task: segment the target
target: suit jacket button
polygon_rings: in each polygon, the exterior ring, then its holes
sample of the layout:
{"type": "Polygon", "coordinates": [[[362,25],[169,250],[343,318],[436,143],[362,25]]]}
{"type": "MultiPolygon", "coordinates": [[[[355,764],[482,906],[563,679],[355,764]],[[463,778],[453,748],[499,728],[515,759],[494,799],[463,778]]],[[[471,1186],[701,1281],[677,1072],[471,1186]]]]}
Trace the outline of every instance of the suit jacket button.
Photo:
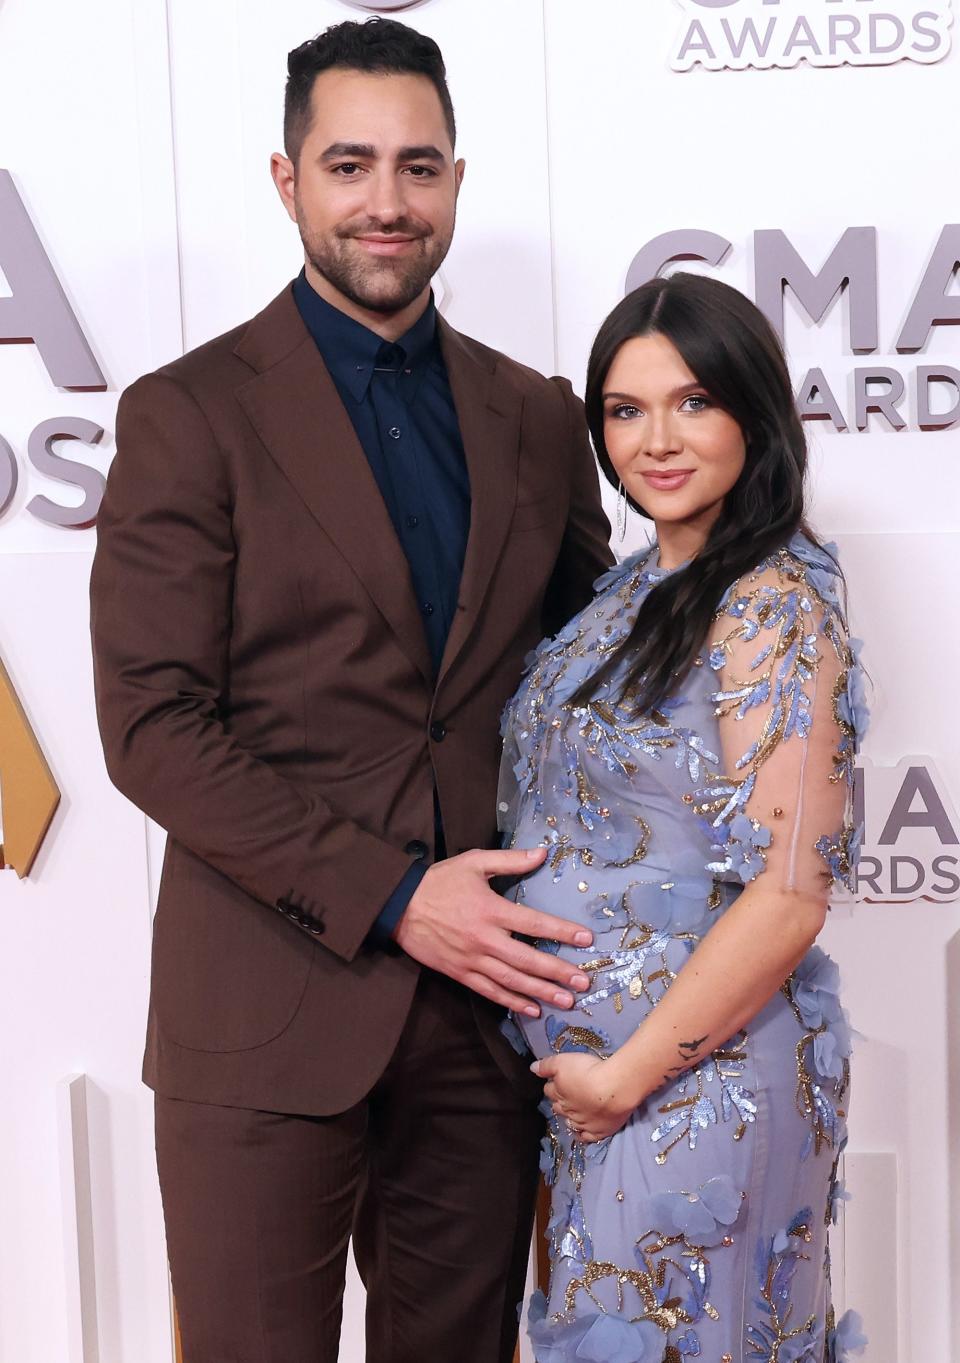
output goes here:
{"type": "Polygon", "coordinates": [[[439,721],[434,721],[430,727],[430,736],[433,741],[438,743],[444,740],[447,731],[444,724],[439,721]]]}
{"type": "Polygon", "coordinates": [[[429,850],[427,845],[424,841],[417,839],[413,839],[406,844],[404,850],[407,854],[413,856],[416,860],[421,860],[425,858],[429,850]]]}

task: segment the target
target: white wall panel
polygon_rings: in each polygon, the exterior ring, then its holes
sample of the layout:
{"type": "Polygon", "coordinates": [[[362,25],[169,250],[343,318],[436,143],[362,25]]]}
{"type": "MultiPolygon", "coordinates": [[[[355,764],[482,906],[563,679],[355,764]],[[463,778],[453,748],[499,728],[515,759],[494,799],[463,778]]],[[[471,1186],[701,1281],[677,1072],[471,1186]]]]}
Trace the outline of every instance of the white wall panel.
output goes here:
{"type": "MultiPolygon", "coordinates": [[[[269,174],[269,155],[282,148],[282,115],[287,51],[329,24],[364,16],[336,0],[290,0],[280,8],[243,0],[170,0],[175,125],[187,343],[192,346],[248,318],[278,292],[303,264],[299,238],[281,206],[269,174]]],[[[479,9],[465,11],[461,0],[435,0],[406,17],[440,43],[445,58],[458,121],[458,152],[467,162],[455,243],[442,273],[451,296],[443,311],[455,326],[549,372],[554,372],[543,36],[540,4],[490,0],[479,9]]]]}
{"type": "Polygon", "coordinates": [[[33,344],[4,345],[0,351],[0,388],[4,393],[0,432],[13,447],[20,464],[20,486],[13,506],[0,518],[0,552],[35,550],[59,552],[92,548],[93,532],[46,526],[23,509],[32,495],[44,494],[65,505],[78,505],[79,493],[36,472],[27,463],[27,438],[38,421],[71,414],[103,425],[106,438],[93,450],[84,447],[74,456],[105,473],[112,450],[113,420],[118,392],[140,374],[174,354],[181,345],[164,6],[162,0],[100,0],[80,7],[67,0],[6,0],[0,9],[0,166],[9,171],[109,386],[103,393],[68,392],[56,388],[33,344]]]}
{"type": "Polygon", "coordinates": [[[0,1073],[5,1113],[0,1129],[0,1352],[1,1363],[66,1363],[75,1344],[66,1277],[79,1248],[65,1243],[60,1209],[57,1084],[68,1072],[86,1072],[90,1231],[99,1363],[169,1363],[171,1352],[166,1264],[152,1149],[150,1098],[139,1082],[149,963],[149,932],[144,819],[111,789],[103,767],[93,710],[86,590],[95,532],[43,525],[24,508],[39,493],[66,505],[79,503],[79,493],[34,471],[27,462],[27,435],[39,422],[62,414],[86,418],[106,428],[97,449],[63,451],[105,472],[112,452],[115,406],[120,388],[179,351],[181,340],[165,9],[162,0],[99,0],[80,6],[68,0],[6,0],[0,7],[0,167],[9,171],[109,385],[105,392],[67,392],[54,385],[34,344],[0,345],[0,432],[13,448],[21,473],[16,499],[0,520],[0,651],[64,796],[30,880],[0,874],[0,1073]]]}
{"type": "MultiPolygon", "coordinates": [[[[900,1170],[899,1222],[880,1235],[873,1177],[858,1189],[852,1162],[848,1221],[865,1231],[847,1243],[857,1260],[847,1265],[848,1279],[864,1280],[871,1268],[861,1260],[872,1241],[877,1247],[877,1274],[885,1277],[891,1237],[896,1235],[900,1350],[895,1363],[921,1363],[955,1356],[948,1308],[952,1293],[950,1202],[948,1191],[958,1172],[948,1136],[950,1047],[947,948],[960,929],[960,905],[919,902],[908,904],[865,904],[835,909],[824,933],[824,946],[840,962],[847,1005],[860,1040],[854,1049],[850,1130],[851,1152],[894,1155],[900,1170]]],[[[960,737],[953,719],[953,693],[940,679],[955,676],[960,665],[957,612],[952,582],[960,548],[960,535],[840,535],[839,546],[850,589],[853,629],[867,641],[863,657],[872,678],[872,719],[866,754],[879,765],[893,765],[907,753],[934,756],[955,804],[960,793],[960,737]]],[[[883,1317],[866,1330],[883,1335],[883,1317]]]]}
{"type": "Polygon", "coordinates": [[[60,1156],[60,1186],[63,1220],[63,1261],[65,1284],[65,1322],[69,1363],[100,1363],[99,1328],[96,1297],[96,1259],[94,1239],[86,1075],[64,1076],[57,1086],[58,1139],[60,1156]]]}
{"type": "Polygon", "coordinates": [[[164,1245],[152,1153],[152,1103],[139,1081],[148,982],[150,925],[144,818],[112,789],[104,769],[94,715],[86,604],[89,555],[0,554],[0,650],[64,797],[31,876],[23,882],[10,870],[0,876],[0,1077],[6,1117],[0,1125],[3,1215],[0,1242],[0,1359],[5,1363],[57,1363],[68,1358],[66,1284],[60,1268],[65,1252],[60,1211],[57,1085],[65,1073],[87,1073],[87,1130],[100,1363],[170,1363],[169,1316],[164,1245]]]}

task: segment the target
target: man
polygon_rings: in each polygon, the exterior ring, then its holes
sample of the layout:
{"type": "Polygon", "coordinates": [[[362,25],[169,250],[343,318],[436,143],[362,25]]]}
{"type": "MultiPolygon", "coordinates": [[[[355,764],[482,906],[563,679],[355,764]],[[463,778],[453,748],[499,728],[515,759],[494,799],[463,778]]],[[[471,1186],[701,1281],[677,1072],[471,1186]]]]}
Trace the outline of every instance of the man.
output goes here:
{"type": "Polygon", "coordinates": [[[368,1290],[367,1350],[371,1363],[492,1363],[512,1357],[528,1244],[540,1128],[529,1075],[498,1033],[503,1006],[536,1012],[538,999],[570,1004],[587,977],[511,934],[590,944],[567,923],[505,901],[487,883],[539,865],[543,851],[494,851],[499,716],[531,647],[589,599],[592,580],[608,564],[607,533],[581,411],[565,381],[549,381],[455,332],[436,315],[429,286],[449,247],[463,172],[440,49],[405,25],[381,20],[338,25],[290,54],[283,154],[272,157],[273,179],[305,245],[305,273],[251,322],[135,383],[121,400],[115,459],[100,519],[92,598],[98,705],[108,767],[117,786],[170,832],[156,923],[145,1079],[155,1089],[158,1163],[186,1363],[335,1363],[349,1236],[368,1290]]]}

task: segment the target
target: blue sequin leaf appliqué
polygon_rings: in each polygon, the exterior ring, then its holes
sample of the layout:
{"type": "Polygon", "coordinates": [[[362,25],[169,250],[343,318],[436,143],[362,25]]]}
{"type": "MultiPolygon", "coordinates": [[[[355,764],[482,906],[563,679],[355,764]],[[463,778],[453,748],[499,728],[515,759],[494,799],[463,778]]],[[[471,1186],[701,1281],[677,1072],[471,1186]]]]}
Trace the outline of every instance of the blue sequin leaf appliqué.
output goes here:
{"type": "Polygon", "coordinates": [[[652,1131],[650,1139],[655,1146],[671,1138],[655,1157],[657,1165],[664,1164],[673,1148],[686,1138],[690,1151],[696,1150],[700,1136],[721,1120],[726,1124],[738,1118],[734,1133],[734,1140],[741,1139],[748,1125],[756,1120],[758,1109],[754,1093],[741,1083],[746,1065],[745,1034],[741,1033],[677,1082],[676,1090],[681,1096],[661,1106],[657,1111],[665,1119],[652,1131]],[[714,1091],[719,1099],[719,1109],[713,1095],[714,1091]],[[695,1081],[695,1092],[689,1091],[695,1081]]]}
{"type": "Polygon", "coordinates": [[[746,1358],[761,1363],[820,1363],[823,1352],[823,1326],[812,1315],[799,1324],[793,1324],[793,1307],[790,1299],[793,1279],[800,1264],[809,1258],[804,1247],[812,1241],[813,1210],[804,1207],[793,1219],[789,1225],[758,1245],[756,1267],[761,1286],[755,1305],[762,1319],[746,1327],[746,1358]]]}

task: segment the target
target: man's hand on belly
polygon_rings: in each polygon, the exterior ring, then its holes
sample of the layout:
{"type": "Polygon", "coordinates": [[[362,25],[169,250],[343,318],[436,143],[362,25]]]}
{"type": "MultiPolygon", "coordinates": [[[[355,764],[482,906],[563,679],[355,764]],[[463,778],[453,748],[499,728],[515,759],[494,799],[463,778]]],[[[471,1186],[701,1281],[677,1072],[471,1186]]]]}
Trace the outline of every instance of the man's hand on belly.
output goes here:
{"type": "Polygon", "coordinates": [[[470,851],[430,866],[393,933],[400,948],[422,964],[448,976],[498,1004],[529,1017],[539,1017],[537,999],[564,1010],[573,1007],[574,992],[587,990],[591,981],[571,963],[517,940],[513,934],[558,941],[569,946],[589,947],[593,935],[578,924],[510,902],[490,889],[489,880],[494,877],[516,877],[532,872],[543,863],[546,848],[526,850],[470,851]]]}

